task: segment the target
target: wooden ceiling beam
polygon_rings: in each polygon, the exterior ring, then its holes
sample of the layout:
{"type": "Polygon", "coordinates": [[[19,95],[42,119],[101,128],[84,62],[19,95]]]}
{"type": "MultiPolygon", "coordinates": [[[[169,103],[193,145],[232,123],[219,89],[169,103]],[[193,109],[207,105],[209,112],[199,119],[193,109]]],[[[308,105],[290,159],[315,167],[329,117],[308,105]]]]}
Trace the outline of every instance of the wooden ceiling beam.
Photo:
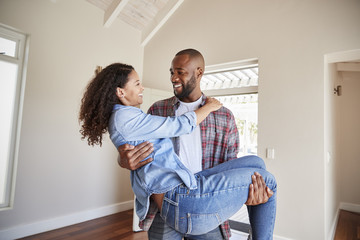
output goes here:
{"type": "Polygon", "coordinates": [[[119,14],[126,5],[130,0],[113,0],[104,14],[104,27],[110,27],[111,25],[118,16],[119,14]]]}
{"type": "Polygon", "coordinates": [[[162,8],[147,26],[146,28],[142,30],[142,40],[141,45],[144,47],[156,33],[166,22],[171,16],[178,8],[183,2],[185,0],[169,0],[167,4],[162,8]]]}

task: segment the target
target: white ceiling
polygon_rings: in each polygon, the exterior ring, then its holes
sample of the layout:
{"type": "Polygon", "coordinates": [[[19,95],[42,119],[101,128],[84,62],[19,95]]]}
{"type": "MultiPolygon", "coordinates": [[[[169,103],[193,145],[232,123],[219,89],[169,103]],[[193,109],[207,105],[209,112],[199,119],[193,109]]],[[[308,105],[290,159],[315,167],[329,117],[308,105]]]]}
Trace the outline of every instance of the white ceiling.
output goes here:
{"type": "Polygon", "coordinates": [[[145,46],[147,43],[178,8],[184,0],[86,0],[104,11],[104,27],[110,27],[114,20],[118,18],[140,31],[142,35],[142,46],[145,46]]]}
{"type": "Polygon", "coordinates": [[[336,63],[337,69],[337,71],[344,72],[360,72],[360,60],[354,60],[356,61],[342,62],[336,63]]]}

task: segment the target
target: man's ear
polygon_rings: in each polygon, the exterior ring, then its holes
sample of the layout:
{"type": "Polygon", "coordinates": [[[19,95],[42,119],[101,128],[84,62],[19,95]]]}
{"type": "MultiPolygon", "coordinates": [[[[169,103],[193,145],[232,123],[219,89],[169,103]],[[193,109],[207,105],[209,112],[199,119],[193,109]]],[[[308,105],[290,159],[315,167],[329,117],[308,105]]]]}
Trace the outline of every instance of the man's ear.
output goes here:
{"type": "Polygon", "coordinates": [[[116,92],[116,94],[119,99],[124,97],[125,96],[125,92],[124,89],[123,89],[119,87],[117,87],[116,92]]]}
{"type": "Polygon", "coordinates": [[[203,69],[200,67],[198,67],[197,70],[197,75],[196,73],[197,78],[200,78],[201,79],[203,75],[203,69]]]}

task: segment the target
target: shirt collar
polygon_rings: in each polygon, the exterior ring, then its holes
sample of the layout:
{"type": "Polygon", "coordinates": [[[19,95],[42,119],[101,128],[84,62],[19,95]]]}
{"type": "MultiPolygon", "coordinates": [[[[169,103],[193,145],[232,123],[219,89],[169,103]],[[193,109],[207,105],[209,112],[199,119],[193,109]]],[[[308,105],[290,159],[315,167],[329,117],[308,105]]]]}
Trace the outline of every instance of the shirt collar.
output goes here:
{"type": "MultiPolygon", "coordinates": [[[[175,96],[171,99],[171,103],[175,108],[176,109],[178,108],[180,104],[180,100],[175,96]]],[[[207,97],[206,96],[203,92],[202,95],[202,101],[200,105],[201,106],[203,106],[205,103],[207,97]]]]}

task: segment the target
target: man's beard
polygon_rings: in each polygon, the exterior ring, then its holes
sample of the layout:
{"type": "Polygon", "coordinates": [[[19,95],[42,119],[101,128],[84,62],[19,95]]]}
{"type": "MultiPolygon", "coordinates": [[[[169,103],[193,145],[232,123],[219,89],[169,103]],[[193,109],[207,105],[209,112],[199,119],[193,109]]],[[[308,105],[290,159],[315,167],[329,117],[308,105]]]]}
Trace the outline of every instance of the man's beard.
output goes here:
{"type": "Polygon", "coordinates": [[[194,75],[193,75],[187,83],[187,84],[182,86],[182,92],[178,94],[177,94],[175,90],[174,89],[174,94],[177,98],[181,100],[182,99],[189,97],[189,96],[195,88],[196,86],[196,79],[194,75]]]}

